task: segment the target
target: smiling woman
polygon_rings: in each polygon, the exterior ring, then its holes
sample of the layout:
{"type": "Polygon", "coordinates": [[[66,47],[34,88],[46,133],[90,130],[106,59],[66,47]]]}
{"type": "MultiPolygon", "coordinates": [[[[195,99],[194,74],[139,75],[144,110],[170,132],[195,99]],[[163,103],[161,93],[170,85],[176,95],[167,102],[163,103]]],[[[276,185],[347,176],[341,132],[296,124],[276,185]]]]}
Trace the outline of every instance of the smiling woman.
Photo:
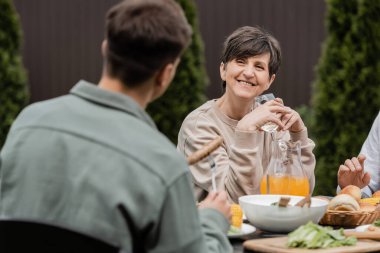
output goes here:
{"type": "MultiPolygon", "coordinates": [[[[286,141],[300,142],[303,150],[301,159],[312,190],[314,185],[314,174],[315,160],[312,151],[315,145],[308,137],[306,128],[298,113],[286,106],[281,98],[276,98],[261,105],[255,105],[255,99],[268,89],[274,81],[281,62],[281,51],[278,41],[264,29],[257,27],[244,26],[237,29],[225,40],[220,66],[220,75],[224,91],[222,97],[207,102],[189,114],[184,121],[179,133],[177,148],[187,156],[197,150],[205,144],[219,136],[223,137],[224,143],[211,154],[216,164],[216,180],[219,190],[225,190],[228,194],[229,200],[236,203],[240,196],[260,193],[260,182],[267,169],[271,154],[270,150],[272,138],[268,133],[261,131],[261,126],[270,123],[278,125],[278,132],[274,133],[274,137],[286,141]]],[[[210,164],[206,161],[202,161],[190,167],[192,173],[196,196],[199,202],[203,199],[211,189],[211,179],[210,164]]]]}
{"type": "Polygon", "coordinates": [[[266,53],[248,58],[240,58],[234,59],[229,62],[224,63],[222,62],[220,66],[220,72],[223,82],[230,88],[226,89],[227,95],[232,96],[243,99],[246,99],[249,106],[252,106],[252,97],[256,97],[269,88],[271,84],[275,78],[275,73],[270,77],[268,71],[269,67],[268,65],[270,58],[270,53],[266,53]]]}

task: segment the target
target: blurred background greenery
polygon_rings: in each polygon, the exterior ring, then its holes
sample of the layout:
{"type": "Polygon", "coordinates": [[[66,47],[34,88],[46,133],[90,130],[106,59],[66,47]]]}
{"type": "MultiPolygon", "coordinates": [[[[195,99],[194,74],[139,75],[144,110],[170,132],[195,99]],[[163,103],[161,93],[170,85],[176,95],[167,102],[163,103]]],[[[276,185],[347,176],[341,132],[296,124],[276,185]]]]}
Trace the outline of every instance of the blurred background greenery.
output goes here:
{"type": "Polygon", "coordinates": [[[1,148],[11,125],[14,119],[23,107],[27,104],[29,96],[27,88],[27,83],[26,72],[22,64],[21,55],[21,30],[18,16],[13,6],[12,1],[8,0],[0,0],[0,148],[1,148]]]}
{"type": "Polygon", "coordinates": [[[192,43],[183,55],[175,77],[171,85],[162,97],[152,103],[148,106],[147,110],[154,120],[159,130],[165,134],[173,143],[177,143],[177,138],[180,127],[184,119],[189,112],[193,110],[206,101],[205,90],[208,84],[208,79],[205,67],[204,45],[201,37],[195,5],[194,1],[182,0],[176,0],[183,8],[186,16],[193,29],[192,43]]]}
{"type": "Polygon", "coordinates": [[[328,0],[326,20],[327,37],[324,43],[323,51],[316,69],[317,73],[313,88],[311,107],[303,111],[308,124],[311,135],[316,144],[315,154],[317,159],[315,194],[331,195],[335,193],[337,169],[346,159],[357,155],[380,108],[380,1],[364,0],[328,0]]]}

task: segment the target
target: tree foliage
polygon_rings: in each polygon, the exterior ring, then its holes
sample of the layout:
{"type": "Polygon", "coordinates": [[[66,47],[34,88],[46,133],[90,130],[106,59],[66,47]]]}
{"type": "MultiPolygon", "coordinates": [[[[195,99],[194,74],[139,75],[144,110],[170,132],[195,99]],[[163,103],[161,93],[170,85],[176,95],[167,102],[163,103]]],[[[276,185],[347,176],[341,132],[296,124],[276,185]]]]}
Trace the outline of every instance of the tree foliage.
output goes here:
{"type": "Polygon", "coordinates": [[[208,80],[205,68],[204,52],[204,48],[199,29],[196,8],[193,0],[177,0],[184,10],[187,18],[193,29],[192,43],[185,52],[177,69],[176,75],[172,83],[167,91],[161,98],[149,105],[148,112],[152,116],[160,131],[164,133],[173,143],[177,143],[177,136],[182,122],[188,113],[205,101],[205,90],[208,80]]]}
{"type": "Polygon", "coordinates": [[[314,84],[313,107],[314,114],[312,131],[317,145],[316,150],[317,165],[316,170],[316,194],[334,194],[337,184],[336,176],[338,168],[346,159],[358,155],[359,151],[380,108],[380,1],[364,0],[327,0],[327,14],[326,18],[327,32],[327,37],[324,43],[323,52],[317,67],[317,77],[314,84]]]}
{"type": "Polygon", "coordinates": [[[28,100],[28,92],[26,88],[26,74],[22,64],[20,52],[20,46],[21,34],[19,20],[11,0],[0,0],[0,80],[0,148],[2,147],[9,129],[13,121],[22,108],[25,106],[28,100]]]}

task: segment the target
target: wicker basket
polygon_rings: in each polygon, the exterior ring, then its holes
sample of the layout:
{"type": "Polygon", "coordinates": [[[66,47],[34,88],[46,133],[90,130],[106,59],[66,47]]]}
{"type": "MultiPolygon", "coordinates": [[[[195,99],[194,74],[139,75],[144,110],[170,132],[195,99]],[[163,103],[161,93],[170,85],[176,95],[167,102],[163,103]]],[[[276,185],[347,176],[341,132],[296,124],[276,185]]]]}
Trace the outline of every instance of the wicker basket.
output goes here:
{"type": "Polygon", "coordinates": [[[377,210],[373,211],[334,211],[328,210],[322,218],[319,223],[319,224],[324,225],[328,225],[332,226],[349,228],[350,227],[354,227],[366,224],[370,224],[374,222],[376,219],[380,218],[380,211],[377,210]]]}

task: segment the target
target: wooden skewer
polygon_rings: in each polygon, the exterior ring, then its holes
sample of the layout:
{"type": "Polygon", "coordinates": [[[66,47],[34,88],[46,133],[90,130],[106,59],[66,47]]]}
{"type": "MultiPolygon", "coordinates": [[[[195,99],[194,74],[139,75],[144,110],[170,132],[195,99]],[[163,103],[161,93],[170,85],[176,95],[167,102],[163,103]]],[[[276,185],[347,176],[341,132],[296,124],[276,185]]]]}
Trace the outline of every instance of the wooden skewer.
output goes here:
{"type": "Polygon", "coordinates": [[[187,158],[188,164],[191,165],[195,164],[196,163],[206,157],[212,152],[220,146],[223,142],[223,138],[220,136],[206,144],[204,147],[198,150],[189,156],[187,158]]]}

